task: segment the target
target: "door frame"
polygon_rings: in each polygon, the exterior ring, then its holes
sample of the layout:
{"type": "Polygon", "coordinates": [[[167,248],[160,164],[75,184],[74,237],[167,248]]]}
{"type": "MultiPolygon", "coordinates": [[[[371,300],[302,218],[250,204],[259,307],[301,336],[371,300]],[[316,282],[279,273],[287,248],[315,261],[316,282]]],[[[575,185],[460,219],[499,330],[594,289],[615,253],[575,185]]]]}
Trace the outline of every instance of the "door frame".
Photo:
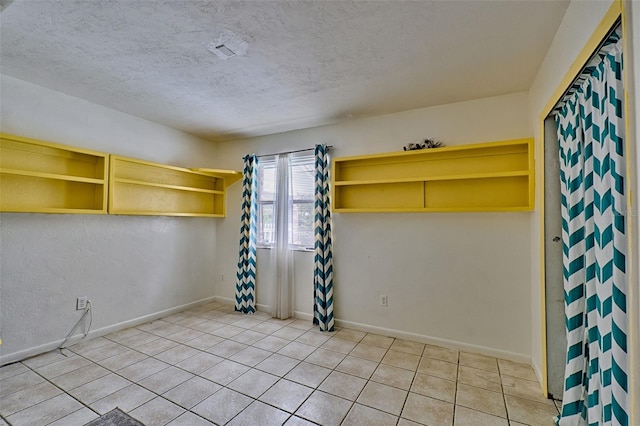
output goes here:
{"type": "MultiPolygon", "coordinates": [[[[545,189],[544,172],[545,168],[544,157],[545,148],[544,127],[545,120],[596,51],[602,42],[617,22],[621,20],[622,24],[623,44],[623,56],[627,58],[627,43],[628,33],[625,21],[625,9],[623,0],[614,0],[612,4],[592,34],[547,102],[540,114],[538,120],[539,139],[536,144],[536,158],[540,166],[538,176],[538,200],[540,208],[540,231],[539,239],[540,251],[539,255],[540,269],[540,281],[541,355],[541,387],[544,395],[548,397],[546,312],[545,253],[545,222],[544,218],[545,210],[543,193],[545,189]]],[[[623,73],[625,84],[625,112],[626,116],[625,141],[627,176],[627,182],[632,182],[632,172],[630,156],[632,145],[629,139],[629,98],[627,90],[628,84],[628,67],[625,67],[623,73]]],[[[635,255],[635,237],[633,233],[635,229],[633,220],[628,220],[629,240],[629,259],[633,259],[635,255]]],[[[634,282],[636,272],[633,263],[629,260],[629,282],[634,282]]],[[[634,309],[631,305],[636,298],[628,296],[630,323],[632,322],[634,309]]],[[[631,195],[631,190],[627,190],[627,204],[630,211],[633,205],[631,195]]],[[[633,398],[631,398],[632,403],[631,412],[633,417],[633,398]]],[[[633,384],[629,385],[629,393],[633,388],[633,384]]],[[[629,333],[630,339],[634,338],[633,333],[629,333]]]]}
{"type": "Polygon", "coordinates": [[[550,113],[545,120],[543,137],[544,143],[544,168],[542,172],[544,181],[544,193],[541,197],[544,208],[541,213],[544,225],[541,229],[544,234],[544,251],[545,257],[542,261],[545,269],[545,276],[541,278],[545,284],[545,313],[546,353],[545,351],[547,380],[546,393],[548,398],[552,396],[556,400],[561,400],[564,392],[564,371],[566,356],[567,337],[565,331],[565,313],[563,276],[562,272],[563,264],[562,243],[556,239],[562,235],[562,220],[561,207],[560,160],[558,154],[558,140],[555,118],[550,113]],[[551,373],[563,377],[550,377],[551,373]],[[554,298],[559,296],[560,300],[554,298]]]}

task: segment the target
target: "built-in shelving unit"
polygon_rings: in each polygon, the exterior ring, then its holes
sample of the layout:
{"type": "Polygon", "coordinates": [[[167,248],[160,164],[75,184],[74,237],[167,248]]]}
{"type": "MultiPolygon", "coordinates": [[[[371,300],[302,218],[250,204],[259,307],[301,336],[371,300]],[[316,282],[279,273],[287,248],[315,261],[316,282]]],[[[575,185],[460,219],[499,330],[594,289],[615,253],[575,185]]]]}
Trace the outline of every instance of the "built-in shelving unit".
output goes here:
{"type": "Polygon", "coordinates": [[[225,217],[225,201],[227,181],[231,181],[240,172],[214,170],[219,174],[213,173],[210,168],[208,172],[159,164],[115,155],[111,155],[110,166],[109,214],[138,215],[188,216],[225,217]]]}
{"type": "Polygon", "coordinates": [[[332,159],[332,195],[333,211],[338,213],[357,212],[452,212],[475,211],[523,211],[532,210],[534,206],[534,180],[533,139],[521,139],[517,140],[484,143],[411,151],[338,158],[332,159]]]}
{"type": "Polygon", "coordinates": [[[63,213],[104,214],[107,210],[107,154],[0,133],[0,211],[7,212],[63,213]]]}
{"type": "Polygon", "coordinates": [[[219,178],[224,180],[224,184],[225,188],[234,183],[242,179],[243,175],[242,172],[237,171],[220,169],[202,168],[193,168],[189,170],[219,178]]]}

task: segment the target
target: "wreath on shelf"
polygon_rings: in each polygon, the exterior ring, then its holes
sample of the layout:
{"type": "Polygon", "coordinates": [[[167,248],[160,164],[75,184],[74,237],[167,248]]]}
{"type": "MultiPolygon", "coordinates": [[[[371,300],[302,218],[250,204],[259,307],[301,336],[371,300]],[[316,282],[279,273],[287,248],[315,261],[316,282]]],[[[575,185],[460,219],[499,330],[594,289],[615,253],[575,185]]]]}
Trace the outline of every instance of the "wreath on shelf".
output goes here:
{"type": "Polygon", "coordinates": [[[416,150],[445,147],[443,142],[428,138],[415,143],[410,143],[404,146],[403,149],[405,151],[416,150]]]}

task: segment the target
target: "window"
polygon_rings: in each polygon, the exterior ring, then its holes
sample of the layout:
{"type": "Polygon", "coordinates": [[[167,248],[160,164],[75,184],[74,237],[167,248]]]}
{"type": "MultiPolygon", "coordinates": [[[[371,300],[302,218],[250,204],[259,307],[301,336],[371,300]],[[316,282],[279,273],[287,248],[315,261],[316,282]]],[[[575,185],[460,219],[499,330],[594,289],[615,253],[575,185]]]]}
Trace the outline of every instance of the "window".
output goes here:
{"type": "MultiPolygon", "coordinates": [[[[314,246],[314,198],[315,176],[315,157],[309,154],[293,156],[290,159],[291,170],[289,196],[291,209],[289,217],[289,230],[288,235],[290,248],[306,249],[314,246]]],[[[258,164],[257,212],[258,242],[258,247],[271,247],[274,243],[274,205],[276,186],[276,169],[277,163],[275,157],[261,158],[258,164]]]]}

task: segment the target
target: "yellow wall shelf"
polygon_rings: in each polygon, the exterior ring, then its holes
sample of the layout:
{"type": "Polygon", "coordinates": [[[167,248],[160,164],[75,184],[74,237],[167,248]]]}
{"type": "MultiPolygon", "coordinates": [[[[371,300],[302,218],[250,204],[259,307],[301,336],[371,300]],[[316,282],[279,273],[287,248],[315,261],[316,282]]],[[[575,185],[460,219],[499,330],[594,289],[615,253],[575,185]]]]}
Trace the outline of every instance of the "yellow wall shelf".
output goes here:
{"type": "Polygon", "coordinates": [[[224,186],[225,188],[238,181],[242,179],[243,173],[238,171],[218,169],[202,168],[193,168],[189,170],[224,179],[224,186]]]}
{"type": "Polygon", "coordinates": [[[107,154],[0,133],[0,212],[64,213],[105,214],[107,210],[107,154]]]}
{"type": "Polygon", "coordinates": [[[486,211],[528,211],[534,209],[534,190],[533,139],[513,140],[401,152],[338,158],[332,159],[332,195],[333,211],[338,213],[357,212],[453,212],[486,211]]]}
{"type": "MultiPolygon", "coordinates": [[[[226,176],[166,165],[113,155],[111,155],[110,164],[109,214],[139,215],[188,216],[219,217],[225,217],[226,176]]],[[[239,172],[226,171],[230,176],[239,172]]]]}

